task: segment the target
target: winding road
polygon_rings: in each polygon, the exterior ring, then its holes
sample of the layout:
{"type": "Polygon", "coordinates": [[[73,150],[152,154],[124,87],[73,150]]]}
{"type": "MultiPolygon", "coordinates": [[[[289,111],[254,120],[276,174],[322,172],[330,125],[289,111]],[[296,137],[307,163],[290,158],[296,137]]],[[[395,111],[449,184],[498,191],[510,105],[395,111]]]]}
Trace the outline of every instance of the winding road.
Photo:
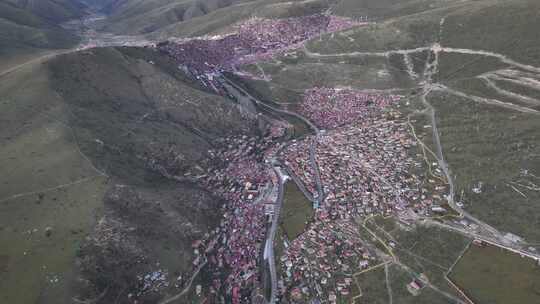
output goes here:
{"type": "Polygon", "coordinates": [[[193,282],[200,272],[204,267],[207,263],[207,259],[205,258],[204,262],[200,264],[195,272],[194,272],[185,288],[179,293],[175,295],[160,302],[158,303],[161,304],[168,304],[173,302],[179,299],[180,298],[189,291],[193,283],[193,282]]]}
{"type": "Polygon", "coordinates": [[[445,159],[437,125],[435,109],[429,102],[427,96],[434,90],[438,89],[443,86],[433,81],[434,77],[439,73],[439,53],[445,50],[437,43],[432,46],[430,56],[434,55],[435,57],[431,64],[429,57],[424,72],[425,80],[422,86],[422,93],[420,96],[420,100],[426,108],[428,112],[432,127],[432,137],[436,147],[436,155],[437,161],[443,172],[449,185],[448,204],[462,216],[472,222],[474,222],[488,232],[498,238],[500,242],[507,244],[507,242],[503,235],[496,229],[484,222],[476,218],[456,204],[454,196],[455,196],[455,187],[449,166],[445,159]]]}
{"type": "Polygon", "coordinates": [[[274,107],[263,102],[254,97],[241,87],[225,76],[223,74],[222,76],[225,82],[243,95],[248,97],[251,101],[260,106],[262,106],[275,112],[296,117],[304,122],[312,128],[315,134],[310,144],[309,150],[311,166],[315,175],[315,180],[317,191],[317,197],[314,197],[311,199],[308,197],[311,201],[315,201],[318,205],[323,201],[324,197],[324,192],[322,184],[322,180],[319,168],[316,162],[316,148],[321,131],[316,125],[306,118],[298,113],[292,112],[274,107]]]}
{"type": "MultiPolygon", "coordinates": [[[[275,204],[271,227],[266,240],[265,247],[268,251],[268,259],[267,259],[269,267],[271,280],[271,291],[269,303],[276,303],[277,295],[277,275],[276,264],[274,256],[274,242],[278,227],[281,209],[283,202],[283,186],[286,180],[278,169],[274,166],[273,169],[275,173],[279,178],[278,189],[278,196],[275,204]]],[[[273,162],[274,165],[278,164],[273,162]]]]}
{"type": "MultiPolygon", "coordinates": [[[[275,112],[295,117],[301,120],[311,127],[315,133],[313,138],[310,143],[309,151],[310,157],[310,163],[314,172],[317,191],[317,197],[311,196],[303,184],[296,175],[291,174],[291,178],[303,192],[307,199],[315,203],[319,207],[324,198],[324,193],[319,169],[316,160],[316,148],[319,136],[321,131],[318,127],[306,118],[296,113],[273,107],[261,101],[254,97],[241,87],[222,74],[223,81],[226,82],[228,89],[233,89],[236,91],[228,92],[234,96],[240,97],[243,96],[248,98],[257,105],[265,107],[275,112]]],[[[280,166],[290,173],[289,169],[277,160],[272,160],[274,172],[278,175],[279,179],[278,197],[275,206],[274,215],[272,219],[272,224],[265,243],[265,252],[267,257],[271,279],[271,291],[268,303],[272,304],[276,303],[277,297],[277,278],[276,263],[274,255],[273,246],[279,222],[280,213],[283,202],[283,187],[284,181],[283,176],[276,166],[280,166]]]]}

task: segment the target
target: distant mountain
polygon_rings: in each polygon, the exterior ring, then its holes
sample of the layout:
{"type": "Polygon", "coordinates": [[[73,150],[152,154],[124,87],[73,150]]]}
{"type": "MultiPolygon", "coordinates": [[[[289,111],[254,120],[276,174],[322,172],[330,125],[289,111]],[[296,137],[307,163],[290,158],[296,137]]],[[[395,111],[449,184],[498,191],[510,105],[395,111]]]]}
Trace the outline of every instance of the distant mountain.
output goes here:
{"type": "Polygon", "coordinates": [[[60,27],[60,23],[73,18],[78,18],[84,14],[86,6],[81,3],[74,1],[30,1],[0,0],[0,56],[4,56],[3,60],[9,57],[46,49],[53,49],[68,48],[74,45],[78,40],[76,36],[60,27]]]}
{"type": "Polygon", "coordinates": [[[208,14],[216,10],[233,5],[249,2],[253,2],[253,0],[212,0],[206,1],[194,0],[111,0],[104,6],[102,11],[110,15],[106,29],[117,33],[140,34],[145,34],[154,32],[164,27],[208,14]]]}
{"type": "Polygon", "coordinates": [[[226,7],[210,12],[202,16],[173,23],[156,31],[149,34],[152,37],[159,39],[166,39],[171,36],[176,37],[190,37],[227,32],[232,25],[252,17],[277,18],[295,17],[319,13],[326,11],[337,2],[334,0],[285,1],[279,0],[259,0],[257,1],[252,1],[226,7]]]}
{"type": "Polygon", "coordinates": [[[3,2],[10,2],[18,7],[34,14],[52,23],[56,24],[80,17],[84,15],[87,8],[86,4],[79,0],[3,0],[3,2]]]}
{"type": "Polygon", "coordinates": [[[186,36],[205,34],[228,27],[232,24],[254,16],[263,16],[282,17],[303,15],[323,11],[327,9],[336,1],[332,0],[293,1],[273,0],[133,0],[95,0],[89,3],[100,6],[103,13],[107,14],[108,18],[103,27],[104,30],[111,31],[118,34],[143,34],[155,37],[167,37],[171,35],[186,36]]]}

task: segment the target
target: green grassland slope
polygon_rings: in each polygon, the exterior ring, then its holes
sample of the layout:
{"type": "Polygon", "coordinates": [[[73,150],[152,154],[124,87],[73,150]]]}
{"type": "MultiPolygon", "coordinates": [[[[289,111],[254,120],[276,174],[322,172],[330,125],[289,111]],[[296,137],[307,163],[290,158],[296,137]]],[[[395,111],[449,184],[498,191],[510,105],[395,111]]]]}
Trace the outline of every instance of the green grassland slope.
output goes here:
{"type": "MultiPolygon", "coordinates": [[[[439,39],[441,21],[444,17],[442,34],[439,40],[443,46],[449,47],[475,49],[503,53],[511,58],[527,64],[538,64],[539,60],[538,43],[535,30],[539,25],[538,15],[540,8],[539,1],[527,0],[504,1],[496,0],[485,0],[481,1],[446,1],[446,5],[408,15],[406,11],[401,11],[399,16],[380,19],[376,23],[366,27],[361,27],[333,35],[327,35],[323,40],[314,40],[307,46],[311,50],[327,54],[357,51],[386,51],[400,49],[407,49],[425,46],[435,42],[439,39]]],[[[363,12],[354,13],[355,17],[363,16],[363,12]]],[[[344,15],[354,14],[350,12],[344,15]]]]}
{"type": "Polygon", "coordinates": [[[246,0],[230,0],[222,1],[214,0],[210,1],[188,0],[178,0],[174,1],[168,0],[153,0],[149,1],[116,1],[111,3],[104,8],[104,11],[109,14],[106,29],[117,33],[142,34],[153,32],[167,26],[185,21],[205,15],[219,9],[229,6],[250,1],[246,0]]]}
{"type": "Polygon", "coordinates": [[[53,23],[59,23],[81,17],[85,14],[86,7],[85,3],[79,0],[3,0],[12,3],[21,8],[53,23]]]}
{"type": "Polygon", "coordinates": [[[397,17],[421,12],[448,5],[449,1],[419,0],[380,0],[376,1],[372,0],[344,0],[338,2],[332,10],[337,14],[355,17],[368,17],[368,19],[375,20],[383,19],[391,17],[397,17]]]}
{"type": "Polygon", "coordinates": [[[209,1],[193,0],[159,0],[143,1],[124,0],[106,1],[99,2],[103,6],[102,11],[109,16],[102,26],[105,30],[120,34],[144,34],[153,38],[166,39],[172,36],[195,36],[219,32],[240,21],[254,16],[269,17],[285,17],[302,15],[324,11],[335,1],[319,0],[299,1],[269,0],[213,0],[209,1]]]}
{"type": "Polygon", "coordinates": [[[3,172],[0,182],[0,277],[1,303],[68,303],[75,294],[84,299],[108,290],[103,303],[113,303],[120,292],[138,280],[135,276],[166,267],[171,273],[189,271],[192,259],[191,242],[218,225],[220,200],[184,177],[186,171],[201,172],[207,151],[215,145],[215,139],[234,134],[256,134],[258,125],[252,116],[221,97],[209,93],[177,71],[174,64],[160,54],[149,49],[104,48],[63,55],[44,63],[30,64],[1,78],[0,121],[2,152],[0,163],[3,172]],[[87,283],[81,286],[70,284],[82,276],[87,283]],[[57,276],[61,284],[49,284],[57,276]]]}
{"type": "Polygon", "coordinates": [[[4,65],[8,66],[16,64],[19,58],[23,57],[27,59],[29,55],[38,53],[53,49],[65,49],[74,46],[79,40],[79,38],[63,29],[58,24],[72,18],[80,17],[84,12],[77,8],[66,8],[58,9],[54,6],[48,7],[42,7],[48,3],[54,3],[49,1],[38,1],[26,2],[22,1],[0,0],[0,65],[4,65]]]}

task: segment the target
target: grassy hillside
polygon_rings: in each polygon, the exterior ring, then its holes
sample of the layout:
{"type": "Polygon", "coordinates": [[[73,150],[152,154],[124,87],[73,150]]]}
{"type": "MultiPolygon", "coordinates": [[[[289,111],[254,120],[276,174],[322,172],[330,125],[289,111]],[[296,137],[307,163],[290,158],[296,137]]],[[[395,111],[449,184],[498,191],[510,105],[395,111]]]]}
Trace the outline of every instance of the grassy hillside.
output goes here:
{"type": "Polygon", "coordinates": [[[210,1],[194,0],[160,0],[142,1],[138,0],[132,1],[119,0],[106,2],[103,11],[110,16],[103,25],[104,29],[117,33],[128,34],[147,34],[154,38],[166,39],[172,36],[195,36],[222,31],[235,23],[253,16],[270,17],[285,17],[309,14],[326,10],[334,1],[320,0],[301,1],[267,0],[214,0],[210,1]]]}
{"type": "Polygon", "coordinates": [[[464,48],[490,51],[504,54],[523,63],[539,65],[540,61],[538,48],[540,47],[535,30],[540,26],[538,16],[540,9],[540,2],[532,0],[501,1],[497,0],[485,0],[468,2],[448,2],[444,5],[411,15],[401,12],[404,16],[386,19],[366,27],[362,27],[334,35],[327,35],[323,40],[315,40],[308,46],[311,50],[323,53],[344,53],[356,51],[382,51],[400,49],[407,49],[431,45],[440,39],[442,45],[447,47],[464,48]]]}
{"type": "Polygon", "coordinates": [[[309,49],[318,52],[327,54],[338,53],[344,53],[357,51],[372,52],[402,49],[408,49],[426,46],[430,45],[437,40],[440,21],[451,9],[441,9],[422,13],[417,15],[398,18],[394,18],[351,29],[340,33],[326,35],[321,39],[316,39],[307,45],[309,49]]]}
{"type": "Polygon", "coordinates": [[[381,20],[393,17],[401,17],[435,9],[441,7],[443,7],[460,2],[455,0],[446,1],[442,0],[344,0],[337,3],[333,9],[334,13],[341,15],[353,17],[367,17],[371,20],[381,20]]]}
{"type": "Polygon", "coordinates": [[[540,12],[540,2],[532,0],[525,0],[503,1],[498,0],[494,1],[482,1],[475,5],[466,6],[456,10],[447,16],[443,29],[442,44],[455,47],[487,50],[504,54],[517,61],[528,64],[540,66],[540,44],[536,30],[540,25],[540,20],[538,16],[540,12]]]}
{"type": "Polygon", "coordinates": [[[66,31],[60,27],[55,22],[33,13],[28,4],[22,5],[6,0],[0,0],[0,66],[11,66],[17,64],[21,58],[27,58],[29,54],[34,54],[53,49],[60,49],[69,48],[75,45],[79,40],[76,36],[66,31]]]}
{"type": "Polygon", "coordinates": [[[83,16],[85,13],[86,6],[82,1],[76,0],[2,0],[5,2],[10,2],[23,9],[50,22],[57,24],[63,22],[83,16]]]}
{"type": "MultiPolygon", "coordinates": [[[[1,263],[0,303],[46,303],[47,299],[41,298],[50,288],[65,291],[67,280],[74,279],[73,264],[77,247],[87,234],[91,232],[97,214],[101,212],[101,199],[106,189],[107,180],[96,172],[89,161],[78,151],[74,134],[65,123],[64,106],[63,100],[52,90],[46,66],[38,63],[28,65],[0,79],[0,106],[2,114],[0,120],[2,153],[0,164],[2,171],[0,207],[1,211],[0,248],[1,263]],[[61,278],[60,284],[53,285],[49,282],[55,274],[61,278]],[[44,232],[47,227],[52,227],[52,233],[48,238],[44,232]]],[[[49,299],[62,302],[69,299],[65,293],[62,297],[49,299]]]]}
{"type": "Polygon", "coordinates": [[[107,288],[108,292],[102,303],[112,303],[123,289],[137,280],[136,275],[157,270],[156,261],[172,273],[191,269],[191,242],[218,224],[218,207],[221,201],[189,181],[182,178],[186,170],[194,168],[204,160],[215,139],[230,134],[251,134],[256,132],[255,121],[229,101],[207,92],[180,73],[168,59],[149,49],[99,49],[59,56],[47,62],[31,64],[0,78],[0,141],[2,145],[0,188],[0,303],[68,303],[73,295],[85,298],[94,296],[107,288]],[[88,280],[82,287],[75,283],[81,274],[88,280]]]}
{"type": "Polygon", "coordinates": [[[537,131],[540,126],[540,120],[538,116],[473,102],[466,99],[444,94],[435,94],[429,97],[438,114],[438,122],[443,148],[449,164],[456,179],[456,185],[460,200],[467,205],[467,210],[502,231],[509,231],[521,236],[534,243],[540,239],[540,232],[526,223],[536,222],[540,220],[539,192],[529,189],[514,186],[534,182],[535,177],[528,174],[536,174],[540,169],[538,157],[540,138],[537,131]],[[472,190],[479,182],[483,184],[481,193],[476,193],[472,190]]]}
{"type": "Polygon", "coordinates": [[[110,15],[105,29],[118,33],[141,34],[150,33],[170,25],[175,24],[208,14],[218,9],[246,2],[250,2],[253,0],[214,0],[210,1],[190,0],[158,0],[144,1],[137,0],[133,1],[113,1],[103,9],[110,15]]]}
{"type": "Polygon", "coordinates": [[[75,121],[85,121],[84,132],[88,136],[90,144],[88,153],[95,154],[102,167],[117,170],[116,174],[132,179],[138,177],[131,172],[136,170],[135,165],[140,165],[136,158],[145,153],[158,151],[147,151],[154,145],[158,147],[165,145],[181,150],[185,164],[179,164],[179,170],[186,164],[193,163],[204,157],[199,151],[209,149],[209,144],[215,137],[224,135],[223,130],[233,133],[240,131],[244,120],[240,112],[230,111],[231,104],[222,98],[205,92],[175,69],[172,62],[162,61],[165,73],[147,61],[165,60],[156,52],[150,50],[122,49],[97,49],[86,52],[66,55],[55,60],[52,65],[53,79],[58,88],[57,92],[73,105],[71,109],[75,121]],[[105,153],[107,145],[102,149],[94,143],[96,138],[110,145],[111,150],[119,149],[128,154],[105,153]],[[128,157],[132,165],[127,166],[117,161],[120,157],[124,163],[128,157]],[[152,144],[148,145],[146,138],[151,139],[152,144]],[[143,59],[138,56],[147,56],[151,58],[143,59]],[[135,139],[137,144],[131,143],[135,139]]]}
{"type": "Polygon", "coordinates": [[[36,49],[43,48],[67,48],[77,41],[76,37],[59,29],[48,27],[39,28],[22,25],[4,19],[0,19],[0,51],[5,54],[16,49],[32,48],[36,49]]]}

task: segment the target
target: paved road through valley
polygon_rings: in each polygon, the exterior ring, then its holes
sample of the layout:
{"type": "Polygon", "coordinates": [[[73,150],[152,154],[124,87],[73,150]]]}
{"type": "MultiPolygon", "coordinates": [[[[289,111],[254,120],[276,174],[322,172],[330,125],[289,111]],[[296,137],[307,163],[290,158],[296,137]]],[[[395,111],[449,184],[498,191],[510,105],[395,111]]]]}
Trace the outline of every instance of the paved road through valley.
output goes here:
{"type": "MultiPolygon", "coordinates": [[[[242,88],[226,77],[222,76],[227,85],[228,89],[233,89],[232,95],[246,97],[256,104],[267,108],[275,112],[296,117],[306,123],[314,130],[315,134],[314,138],[310,141],[309,154],[310,162],[315,176],[315,180],[317,191],[317,197],[305,196],[310,200],[314,201],[319,207],[324,196],[322,181],[316,159],[316,145],[321,132],[317,126],[304,117],[296,113],[273,107],[261,101],[254,97],[242,88]]],[[[277,203],[276,201],[272,224],[265,243],[265,253],[267,253],[271,279],[271,292],[269,302],[271,304],[276,303],[277,293],[277,272],[275,266],[276,262],[274,257],[273,244],[277,231],[280,213],[283,201],[283,189],[284,179],[279,169],[276,169],[276,165],[281,165],[278,161],[274,160],[272,162],[274,169],[280,180],[279,185],[277,203]]],[[[306,189],[297,178],[293,178],[293,181],[298,184],[300,189],[306,189]]]]}

